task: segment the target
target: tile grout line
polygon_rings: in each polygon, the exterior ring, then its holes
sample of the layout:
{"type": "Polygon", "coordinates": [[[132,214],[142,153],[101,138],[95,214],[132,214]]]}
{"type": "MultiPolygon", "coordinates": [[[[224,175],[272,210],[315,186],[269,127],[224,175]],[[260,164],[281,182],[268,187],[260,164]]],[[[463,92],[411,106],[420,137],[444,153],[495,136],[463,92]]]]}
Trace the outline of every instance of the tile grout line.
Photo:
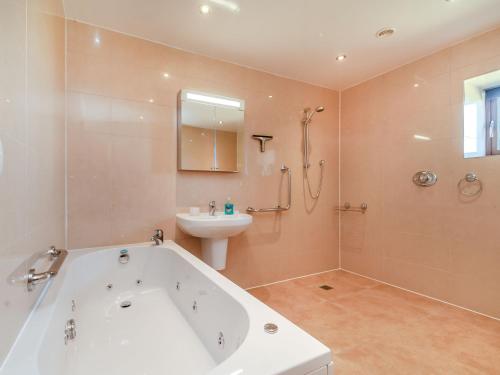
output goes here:
{"type": "Polygon", "coordinates": [[[269,286],[286,282],[304,278],[308,277],[322,274],[334,271],[338,271],[342,269],[339,268],[334,268],[336,269],[333,269],[322,271],[315,273],[305,275],[277,281],[265,284],[244,288],[246,291],[258,288],[263,287],[269,286]]]}
{"type": "MultiPolygon", "coordinates": [[[[69,225],[68,194],[68,125],[68,58],[67,60],[68,52],[68,24],[66,18],[64,20],[64,81],[65,88],[64,97],[64,139],[65,144],[64,147],[64,153],[65,157],[64,164],[64,176],[65,174],[64,189],[65,189],[64,196],[65,205],[64,210],[64,235],[65,249],[68,249],[69,239],[69,225]]],[[[64,1],[63,3],[63,9],[64,7],[64,1]]]]}
{"type": "Polygon", "coordinates": [[[471,309],[458,305],[433,297],[408,289],[374,278],[366,276],[343,268],[338,269],[361,277],[362,277],[384,284],[414,294],[430,299],[435,301],[467,311],[476,314],[498,321],[500,321],[500,319],[471,309]]]}
{"type": "MultiPolygon", "coordinates": [[[[339,90],[338,113],[338,124],[339,122],[338,129],[338,198],[337,205],[340,206],[341,204],[341,144],[341,132],[342,122],[341,118],[342,108],[342,90],[339,90]]],[[[341,211],[338,211],[338,268],[342,270],[341,240],[341,222],[342,218],[341,211]]]]}

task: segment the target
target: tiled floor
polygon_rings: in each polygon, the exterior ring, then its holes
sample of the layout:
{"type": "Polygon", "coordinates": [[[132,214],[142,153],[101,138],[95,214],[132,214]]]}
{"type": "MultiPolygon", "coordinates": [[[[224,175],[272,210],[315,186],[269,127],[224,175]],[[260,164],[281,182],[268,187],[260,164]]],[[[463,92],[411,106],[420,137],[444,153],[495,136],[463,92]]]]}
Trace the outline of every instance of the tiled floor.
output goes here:
{"type": "Polygon", "coordinates": [[[334,357],[335,375],[366,374],[426,374],[500,374],[500,322],[383,284],[343,271],[330,272],[249,290],[253,295],[279,312],[331,348],[334,357]],[[332,286],[332,290],[324,290],[318,287],[325,284],[332,286]]]}

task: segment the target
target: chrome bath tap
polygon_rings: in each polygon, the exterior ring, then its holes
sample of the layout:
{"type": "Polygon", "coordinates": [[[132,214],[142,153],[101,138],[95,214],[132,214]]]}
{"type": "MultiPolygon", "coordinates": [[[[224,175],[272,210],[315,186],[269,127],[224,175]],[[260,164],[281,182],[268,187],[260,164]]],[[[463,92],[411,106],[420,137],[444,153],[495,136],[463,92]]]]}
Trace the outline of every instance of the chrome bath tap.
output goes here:
{"type": "Polygon", "coordinates": [[[216,210],[216,203],[215,201],[211,201],[210,203],[209,201],[209,215],[211,216],[215,216],[216,210]]]}
{"type": "Polygon", "coordinates": [[[151,237],[151,241],[153,241],[155,242],[155,246],[159,246],[159,245],[163,244],[164,239],[164,235],[163,230],[159,229],[155,229],[155,234],[151,237]]]}

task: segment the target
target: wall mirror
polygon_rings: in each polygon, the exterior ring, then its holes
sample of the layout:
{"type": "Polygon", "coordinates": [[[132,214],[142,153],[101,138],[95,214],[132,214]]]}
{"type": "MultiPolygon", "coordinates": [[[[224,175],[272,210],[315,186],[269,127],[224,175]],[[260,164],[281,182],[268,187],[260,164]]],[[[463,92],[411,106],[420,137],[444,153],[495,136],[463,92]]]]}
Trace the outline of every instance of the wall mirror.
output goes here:
{"type": "Polygon", "coordinates": [[[245,104],[243,100],[190,90],[182,90],[179,97],[178,120],[178,169],[188,171],[238,172],[242,161],[243,145],[244,117],[245,104]]]}
{"type": "Polygon", "coordinates": [[[500,155],[500,131],[498,121],[500,118],[500,70],[492,72],[471,78],[464,81],[464,158],[491,156],[492,155],[500,155]]]}

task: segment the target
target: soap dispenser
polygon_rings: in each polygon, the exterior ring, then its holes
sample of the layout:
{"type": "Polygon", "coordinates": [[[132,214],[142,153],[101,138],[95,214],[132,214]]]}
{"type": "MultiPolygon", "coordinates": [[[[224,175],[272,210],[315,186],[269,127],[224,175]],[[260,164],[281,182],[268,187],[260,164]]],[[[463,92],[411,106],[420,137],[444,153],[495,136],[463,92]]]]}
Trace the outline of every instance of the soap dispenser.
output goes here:
{"type": "Polygon", "coordinates": [[[234,213],[234,205],[231,201],[231,199],[232,198],[228,197],[226,202],[225,205],[225,211],[224,209],[225,215],[233,215],[234,213]]]}

